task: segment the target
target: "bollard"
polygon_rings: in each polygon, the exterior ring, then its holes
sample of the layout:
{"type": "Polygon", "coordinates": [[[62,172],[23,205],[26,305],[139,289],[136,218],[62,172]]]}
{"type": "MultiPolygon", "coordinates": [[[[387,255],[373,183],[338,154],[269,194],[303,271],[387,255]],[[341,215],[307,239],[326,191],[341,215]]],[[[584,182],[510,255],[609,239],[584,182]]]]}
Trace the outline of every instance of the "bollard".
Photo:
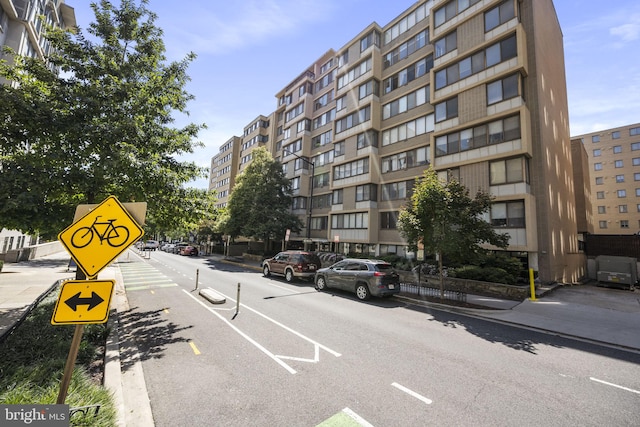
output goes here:
{"type": "Polygon", "coordinates": [[[196,278],[195,289],[193,290],[197,290],[199,285],[199,269],[197,269],[196,272],[196,278]]]}
{"type": "Polygon", "coordinates": [[[235,315],[237,315],[239,313],[240,299],[240,293],[241,285],[242,284],[238,283],[237,288],[237,296],[236,311],[235,315]]]}
{"type": "Polygon", "coordinates": [[[531,301],[536,301],[535,288],[534,277],[534,273],[532,268],[530,268],[529,271],[530,288],[531,292],[531,301]]]}

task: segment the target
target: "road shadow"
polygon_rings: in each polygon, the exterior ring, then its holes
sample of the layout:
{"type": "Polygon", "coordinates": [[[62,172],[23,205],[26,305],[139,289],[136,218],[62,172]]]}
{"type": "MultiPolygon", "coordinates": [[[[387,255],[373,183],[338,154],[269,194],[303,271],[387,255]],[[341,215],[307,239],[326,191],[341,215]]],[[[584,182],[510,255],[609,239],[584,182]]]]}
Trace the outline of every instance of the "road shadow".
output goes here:
{"type": "Polygon", "coordinates": [[[499,344],[516,351],[522,351],[535,356],[539,354],[541,347],[570,348],[637,364],[640,364],[640,354],[625,350],[562,336],[552,333],[547,333],[522,326],[510,325],[495,321],[476,317],[471,314],[449,311],[445,308],[439,308],[407,303],[403,304],[406,308],[427,314],[431,317],[426,321],[439,323],[446,328],[461,329],[470,334],[494,344],[499,344]]]}
{"type": "Polygon", "coordinates": [[[137,307],[118,313],[118,337],[120,345],[120,358],[121,368],[124,372],[129,369],[138,361],[162,358],[168,346],[177,343],[184,343],[190,340],[180,334],[193,326],[182,327],[175,324],[162,315],[164,309],[149,311],[138,311],[137,307]]]}

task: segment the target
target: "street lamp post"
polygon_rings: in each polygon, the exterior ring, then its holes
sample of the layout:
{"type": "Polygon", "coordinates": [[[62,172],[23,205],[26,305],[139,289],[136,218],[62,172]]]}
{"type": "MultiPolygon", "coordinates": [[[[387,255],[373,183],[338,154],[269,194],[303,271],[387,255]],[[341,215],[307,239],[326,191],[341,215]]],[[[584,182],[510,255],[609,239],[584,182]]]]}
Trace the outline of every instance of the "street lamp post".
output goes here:
{"type": "Polygon", "coordinates": [[[287,150],[283,150],[283,154],[290,154],[306,163],[311,166],[311,176],[309,180],[310,184],[310,188],[308,206],[307,230],[306,231],[306,240],[310,243],[311,237],[311,228],[312,210],[313,188],[313,181],[315,174],[315,163],[287,150]]]}

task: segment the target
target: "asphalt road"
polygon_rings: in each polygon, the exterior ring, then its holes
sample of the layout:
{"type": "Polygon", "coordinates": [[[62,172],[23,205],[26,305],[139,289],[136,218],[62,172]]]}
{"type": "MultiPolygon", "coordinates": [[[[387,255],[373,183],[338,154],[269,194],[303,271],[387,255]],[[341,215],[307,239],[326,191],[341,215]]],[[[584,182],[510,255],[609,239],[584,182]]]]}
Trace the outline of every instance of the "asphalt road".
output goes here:
{"type": "MultiPolygon", "coordinates": [[[[287,284],[283,279],[262,277],[260,273],[201,257],[189,258],[155,251],[149,260],[120,262],[131,310],[120,316],[125,332],[136,338],[156,426],[231,426],[340,426],[355,425],[392,426],[490,426],[505,425],[532,426],[601,425],[634,426],[640,424],[640,355],[504,325],[454,313],[405,304],[392,298],[359,302],[354,295],[339,291],[317,292],[310,282],[287,284]],[[199,295],[199,289],[211,288],[227,298],[225,304],[212,304],[199,295]]],[[[123,369],[128,369],[127,360],[134,355],[123,355],[123,369]]]]}

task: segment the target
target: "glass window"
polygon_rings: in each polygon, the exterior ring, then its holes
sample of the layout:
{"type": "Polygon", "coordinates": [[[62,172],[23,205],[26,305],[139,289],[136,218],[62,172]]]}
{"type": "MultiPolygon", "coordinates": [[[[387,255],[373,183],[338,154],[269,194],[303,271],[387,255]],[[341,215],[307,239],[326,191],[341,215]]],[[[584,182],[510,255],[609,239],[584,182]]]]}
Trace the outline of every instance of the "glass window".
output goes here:
{"type": "Polygon", "coordinates": [[[614,146],[613,148],[613,152],[614,154],[618,154],[622,152],[622,146],[614,146]]]}
{"type": "Polygon", "coordinates": [[[607,227],[607,222],[606,220],[603,220],[599,221],[599,228],[604,229],[608,228],[607,227]]]}
{"type": "Polygon", "coordinates": [[[622,189],[618,190],[617,189],[617,194],[618,198],[625,198],[626,196],[626,190],[622,189]]]}
{"type": "Polygon", "coordinates": [[[617,160],[614,162],[615,168],[621,168],[625,167],[623,165],[623,160],[617,160]]]}
{"type": "Polygon", "coordinates": [[[622,136],[621,135],[620,131],[615,131],[613,132],[612,133],[612,139],[618,139],[622,136]]]}
{"type": "Polygon", "coordinates": [[[605,198],[605,194],[604,191],[599,191],[596,193],[597,199],[603,199],[605,198]]]}
{"type": "Polygon", "coordinates": [[[594,165],[594,169],[595,171],[599,171],[602,170],[603,166],[602,168],[602,163],[595,163],[594,165]]]}
{"type": "Polygon", "coordinates": [[[618,208],[619,213],[627,213],[628,211],[627,205],[619,205],[618,208]]]}
{"type": "Polygon", "coordinates": [[[602,177],[596,177],[595,180],[595,184],[598,185],[603,185],[604,183],[604,178],[602,177]]]}
{"type": "Polygon", "coordinates": [[[597,135],[593,135],[592,138],[591,137],[593,143],[601,142],[600,141],[600,137],[597,135]]]}
{"type": "Polygon", "coordinates": [[[616,175],[616,183],[622,183],[626,180],[624,180],[624,175],[616,175]]]}
{"type": "Polygon", "coordinates": [[[593,152],[593,157],[597,157],[601,156],[601,149],[594,149],[593,152]]]}

